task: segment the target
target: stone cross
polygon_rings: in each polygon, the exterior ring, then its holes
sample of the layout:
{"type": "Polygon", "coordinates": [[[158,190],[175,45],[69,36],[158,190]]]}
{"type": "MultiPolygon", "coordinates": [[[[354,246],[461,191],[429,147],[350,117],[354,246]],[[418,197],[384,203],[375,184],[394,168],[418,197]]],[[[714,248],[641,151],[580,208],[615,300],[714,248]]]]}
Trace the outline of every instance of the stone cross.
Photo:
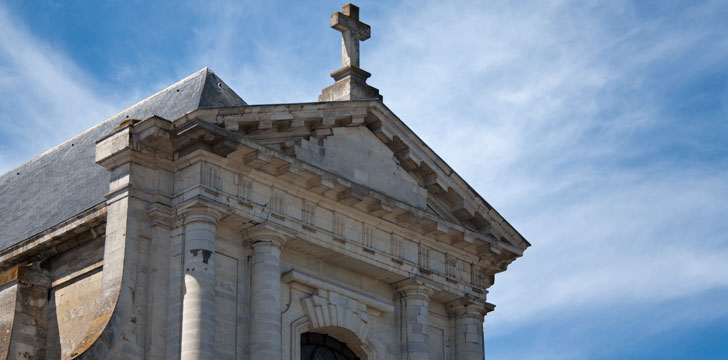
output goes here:
{"type": "Polygon", "coordinates": [[[345,68],[351,66],[358,68],[360,64],[359,47],[359,41],[364,41],[370,37],[370,26],[360,21],[359,20],[359,8],[352,4],[348,4],[342,7],[343,12],[338,12],[331,15],[330,20],[331,27],[342,32],[342,67],[345,68]]]}

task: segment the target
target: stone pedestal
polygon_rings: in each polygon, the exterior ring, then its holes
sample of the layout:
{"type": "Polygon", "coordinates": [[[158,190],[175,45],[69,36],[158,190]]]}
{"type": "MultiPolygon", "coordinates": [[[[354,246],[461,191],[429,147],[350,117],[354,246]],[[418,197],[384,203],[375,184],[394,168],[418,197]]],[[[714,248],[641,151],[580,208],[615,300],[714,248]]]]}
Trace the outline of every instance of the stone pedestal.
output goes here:
{"type": "Polygon", "coordinates": [[[205,208],[193,208],[185,210],[184,215],[185,220],[184,261],[184,291],[182,317],[181,358],[187,360],[214,359],[215,308],[215,266],[214,261],[216,224],[219,217],[213,210],[205,208]]]}
{"type": "Polygon", "coordinates": [[[251,316],[250,327],[250,360],[276,360],[281,359],[281,322],[280,289],[281,283],[280,260],[281,248],[284,239],[274,232],[266,230],[257,230],[247,234],[253,248],[253,255],[251,261],[251,281],[250,288],[251,293],[250,312],[251,316]]]}
{"type": "Polygon", "coordinates": [[[469,299],[462,299],[448,304],[447,308],[450,318],[454,321],[455,339],[455,358],[461,360],[484,360],[484,340],[483,325],[484,317],[486,313],[493,310],[495,306],[485,302],[476,302],[469,299]]]}
{"type": "Polygon", "coordinates": [[[324,89],[319,97],[319,101],[341,101],[367,99],[377,99],[382,100],[382,96],[379,94],[379,90],[366,84],[366,80],[371,74],[355,66],[350,65],[342,68],[331,73],[331,76],[336,80],[334,84],[324,89]]]}
{"type": "Polygon", "coordinates": [[[397,298],[398,313],[400,324],[400,352],[402,360],[425,360],[429,358],[429,346],[428,342],[429,320],[429,300],[432,290],[424,284],[415,280],[407,280],[397,285],[397,298]]]}

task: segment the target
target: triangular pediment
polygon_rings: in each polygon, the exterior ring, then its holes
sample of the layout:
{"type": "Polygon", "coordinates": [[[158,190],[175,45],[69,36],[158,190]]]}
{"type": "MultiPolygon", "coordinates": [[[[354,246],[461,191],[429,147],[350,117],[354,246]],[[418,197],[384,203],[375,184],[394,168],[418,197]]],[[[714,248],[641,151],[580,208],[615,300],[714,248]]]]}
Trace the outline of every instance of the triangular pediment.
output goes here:
{"type": "Polygon", "coordinates": [[[380,101],[357,101],[268,105],[257,105],[201,110],[187,116],[204,120],[222,127],[245,139],[343,178],[362,187],[405,203],[444,220],[521,249],[528,247],[528,242],[393,113],[380,101]]]}
{"type": "Polygon", "coordinates": [[[392,150],[387,147],[365,127],[332,127],[330,135],[299,140],[294,147],[294,156],[299,159],[343,177],[362,186],[379,192],[423,210],[427,209],[427,190],[419,184],[417,179],[400,166],[392,150]]]}

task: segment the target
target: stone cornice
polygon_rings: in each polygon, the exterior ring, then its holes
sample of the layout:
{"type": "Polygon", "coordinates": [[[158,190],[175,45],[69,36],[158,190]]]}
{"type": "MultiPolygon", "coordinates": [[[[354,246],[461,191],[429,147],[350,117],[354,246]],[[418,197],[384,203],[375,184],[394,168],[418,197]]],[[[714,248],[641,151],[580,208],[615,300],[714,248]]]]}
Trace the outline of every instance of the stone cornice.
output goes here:
{"type": "Polygon", "coordinates": [[[296,270],[290,270],[282,275],[281,280],[285,283],[297,283],[302,284],[314,289],[320,289],[335,292],[353,299],[373,309],[383,313],[390,313],[394,311],[394,305],[388,302],[346,288],[318,278],[314,276],[306,274],[296,270]]]}
{"type": "Polygon", "coordinates": [[[466,296],[462,298],[445,304],[447,312],[452,316],[456,316],[460,317],[465,316],[482,317],[495,309],[495,305],[479,299],[473,298],[469,296],[466,296]]]}
{"type": "Polygon", "coordinates": [[[36,235],[3,250],[0,254],[0,270],[9,268],[14,265],[45,259],[72,247],[93,239],[103,234],[107,211],[106,203],[101,203],[36,235]],[[83,235],[89,231],[89,235],[83,235]]]}

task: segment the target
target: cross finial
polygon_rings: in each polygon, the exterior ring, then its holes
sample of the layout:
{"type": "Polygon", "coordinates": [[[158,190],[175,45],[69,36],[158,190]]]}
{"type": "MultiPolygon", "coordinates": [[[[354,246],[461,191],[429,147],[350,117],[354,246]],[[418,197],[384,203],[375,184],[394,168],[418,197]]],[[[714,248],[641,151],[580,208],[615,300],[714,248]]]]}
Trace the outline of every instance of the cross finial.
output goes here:
{"type": "Polygon", "coordinates": [[[330,18],[330,26],[342,33],[342,67],[330,74],[336,82],[332,85],[326,87],[318,97],[319,101],[347,101],[361,99],[382,99],[378,89],[368,85],[365,80],[372,75],[360,68],[359,42],[370,38],[370,26],[359,21],[359,8],[351,3],[342,7],[342,11],[332,14],[330,18]]]}
{"type": "Polygon", "coordinates": [[[330,20],[331,27],[342,32],[342,67],[347,67],[352,66],[358,68],[360,64],[359,47],[359,41],[364,41],[370,37],[370,26],[360,21],[359,20],[359,8],[350,3],[342,7],[342,12],[338,12],[331,15],[330,20]]]}

